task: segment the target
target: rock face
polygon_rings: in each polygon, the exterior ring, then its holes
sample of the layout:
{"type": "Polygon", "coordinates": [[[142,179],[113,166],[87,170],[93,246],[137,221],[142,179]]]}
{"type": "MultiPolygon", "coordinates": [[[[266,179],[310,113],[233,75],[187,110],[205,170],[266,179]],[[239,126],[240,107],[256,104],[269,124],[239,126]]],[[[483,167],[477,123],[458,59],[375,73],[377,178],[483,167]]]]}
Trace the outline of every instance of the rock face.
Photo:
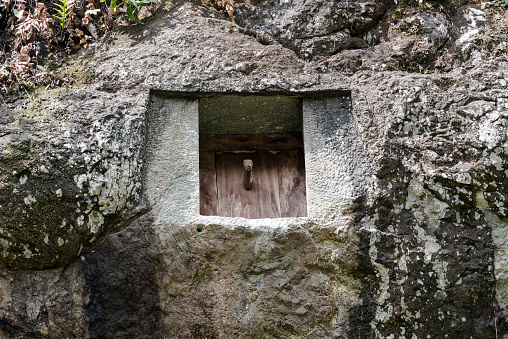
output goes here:
{"type": "Polygon", "coordinates": [[[0,106],[0,338],[245,338],[494,338],[508,335],[506,312],[508,308],[508,63],[506,57],[506,8],[496,7],[482,10],[478,4],[455,0],[441,3],[344,1],[262,2],[237,2],[234,22],[212,7],[196,2],[165,3],[145,24],[120,27],[84,56],[94,80],[83,86],[40,93],[27,100],[0,106]],[[303,98],[304,125],[324,138],[306,135],[306,151],[309,218],[255,220],[198,216],[199,185],[196,178],[198,148],[177,146],[197,144],[196,113],[199,95],[289,95],[303,98]],[[333,160],[338,164],[328,168],[329,178],[318,175],[318,164],[333,160]],[[352,109],[335,109],[336,102],[351,102],[352,109]]]}
{"type": "Polygon", "coordinates": [[[58,100],[46,99],[40,104],[31,102],[17,106],[14,114],[4,107],[2,130],[2,182],[0,198],[2,213],[0,217],[2,265],[7,268],[20,268],[39,269],[64,265],[74,260],[82,250],[95,240],[100,234],[127,222],[139,197],[144,118],[140,111],[144,101],[105,93],[90,93],[85,90],[63,96],[58,100]]]}

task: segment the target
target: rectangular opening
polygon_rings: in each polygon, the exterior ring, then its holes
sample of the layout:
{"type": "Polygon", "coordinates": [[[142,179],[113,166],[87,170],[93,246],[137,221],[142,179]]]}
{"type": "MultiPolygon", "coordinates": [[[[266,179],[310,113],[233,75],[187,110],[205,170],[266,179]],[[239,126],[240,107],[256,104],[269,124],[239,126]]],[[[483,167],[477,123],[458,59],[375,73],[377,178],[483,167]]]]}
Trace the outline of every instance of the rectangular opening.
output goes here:
{"type": "Polygon", "coordinates": [[[305,169],[302,129],[302,104],[299,98],[276,96],[267,97],[259,96],[244,97],[240,96],[223,96],[219,97],[199,99],[199,122],[200,138],[199,142],[200,204],[200,214],[231,217],[260,218],[303,217],[307,216],[305,169]],[[250,160],[253,164],[252,171],[246,170],[244,160],[250,160]]]}

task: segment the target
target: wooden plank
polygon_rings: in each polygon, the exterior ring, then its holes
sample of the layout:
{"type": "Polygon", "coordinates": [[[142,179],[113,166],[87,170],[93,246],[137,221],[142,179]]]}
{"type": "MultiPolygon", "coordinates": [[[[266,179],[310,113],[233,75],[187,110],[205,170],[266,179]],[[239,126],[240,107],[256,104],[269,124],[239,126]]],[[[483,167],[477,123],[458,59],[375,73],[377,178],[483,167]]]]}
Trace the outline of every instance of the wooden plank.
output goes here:
{"type": "Polygon", "coordinates": [[[245,153],[226,153],[216,154],[217,187],[218,191],[218,214],[222,216],[233,217],[243,217],[252,219],[261,218],[276,218],[280,217],[280,208],[277,163],[276,155],[269,152],[245,153]],[[243,177],[244,173],[243,162],[246,158],[253,160],[253,184],[252,189],[246,190],[243,185],[243,177]]]}
{"type": "Polygon", "coordinates": [[[231,134],[227,135],[200,135],[200,151],[255,151],[264,150],[269,151],[278,150],[284,150],[303,149],[303,139],[301,133],[289,133],[285,134],[249,134],[235,135],[231,134]]]}
{"type": "MultiPolygon", "coordinates": [[[[280,198],[278,182],[277,155],[266,151],[260,151],[258,154],[257,165],[259,169],[256,173],[254,179],[257,183],[257,204],[261,201],[264,202],[258,212],[258,218],[280,218],[280,198]]],[[[256,188],[254,182],[253,184],[253,189],[256,188]]],[[[256,166],[256,162],[254,162],[254,166],[256,166]]]]}
{"type": "Polygon", "coordinates": [[[199,165],[200,191],[200,214],[208,216],[218,215],[218,200],[215,165],[215,157],[214,152],[200,152],[199,165]]]}
{"type": "Polygon", "coordinates": [[[280,209],[281,217],[307,217],[306,192],[306,185],[304,163],[304,156],[302,151],[290,150],[292,151],[287,151],[279,152],[277,156],[279,189],[280,195],[280,209]]]}

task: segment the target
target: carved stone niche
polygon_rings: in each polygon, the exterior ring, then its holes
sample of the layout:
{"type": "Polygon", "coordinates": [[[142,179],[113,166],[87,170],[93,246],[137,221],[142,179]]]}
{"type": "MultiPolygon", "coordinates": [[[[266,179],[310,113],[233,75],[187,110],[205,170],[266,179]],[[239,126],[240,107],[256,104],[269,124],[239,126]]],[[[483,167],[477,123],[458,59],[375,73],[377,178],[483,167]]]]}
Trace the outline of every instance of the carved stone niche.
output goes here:
{"type": "Polygon", "coordinates": [[[278,226],[306,222],[309,218],[318,222],[339,218],[370,185],[372,175],[355,122],[350,93],[342,91],[330,93],[291,93],[250,95],[238,94],[153,92],[147,118],[147,126],[144,192],[152,208],[156,224],[224,224],[252,226],[278,226]],[[246,173],[243,160],[251,160],[253,164],[251,173],[246,173]],[[252,187],[247,189],[243,178],[252,173],[252,187]]]}
{"type": "Polygon", "coordinates": [[[199,99],[199,133],[200,214],[230,217],[244,217],[249,219],[291,217],[307,217],[305,173],[302,130],[303,126],[301,98],[284,96],[218,96],[199,99]],[[253,167],[244,169],[244,161],[253,167]]]}

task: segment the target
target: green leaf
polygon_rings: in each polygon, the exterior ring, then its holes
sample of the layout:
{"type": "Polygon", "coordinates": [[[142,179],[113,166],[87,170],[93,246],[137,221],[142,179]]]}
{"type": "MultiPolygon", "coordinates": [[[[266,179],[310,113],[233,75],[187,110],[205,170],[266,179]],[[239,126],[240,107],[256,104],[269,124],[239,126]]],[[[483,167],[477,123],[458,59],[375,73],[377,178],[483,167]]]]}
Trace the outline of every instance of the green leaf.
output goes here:
{"type": "Polygon", "coordinates": [[[72,11],[73,3],[72,1],[63,0],[59,0],[59,2],[55,3],[54,4],[54,8],[57,13],[55,16],[60,22],[61,27],[63,28],[66,22],[68,21],[69,17],[69,13],[72,11]]]}
{"type": "Polygon", "coordinates": [[[110,4],[110,8],[113,13],[115,10],[116,4],[116,0],[112,0],[110,4]]]}
{"type": "Polygon", "coordinates": [[[139,11],[141,8],[137,1],[135,1],[125,0],[125,1],[128,5],[128,7],[134,7],[136,12],[140,12],[139,11]]]}
{"type": "Polygon", "coordinates": [[[127,10],[128,18],[133,21],[135,21],[139,23],[141,22],[137,16],[137,12],[132,9],[132,7],[128,7],[127,10]]]}
{"type": "MultiPolygon", "coordinates": [[[[110,0],[109,6],[112,12],[114,12],[116,8],[125,5],[127,8],[127,13],[129,20],[135,21],[139,23],[140,22],[138,15],[143,6],[151,4],[155,4],[158,3],[158,0],[110,0]]],[[[102,2],[106,2],[106,0],[99,0],[102,2]]]]}

